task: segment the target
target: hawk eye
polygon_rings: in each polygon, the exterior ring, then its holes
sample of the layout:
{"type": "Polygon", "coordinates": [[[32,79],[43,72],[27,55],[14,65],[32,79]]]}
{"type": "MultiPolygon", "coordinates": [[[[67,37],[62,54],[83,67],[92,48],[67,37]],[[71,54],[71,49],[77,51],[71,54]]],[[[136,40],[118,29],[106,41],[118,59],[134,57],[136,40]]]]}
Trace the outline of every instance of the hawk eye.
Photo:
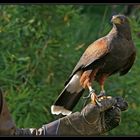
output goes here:
{"type": "Polygon", "coordinates": [[[121,20],[124,24],[125,20],[124,17],[123,19],[122,17],[121,20]]]}
{"type": "Polygon", "coordinates": [[[122,16],[120,17],[121,23],[125,23],[126,22],[126,18],[122,16]]]}

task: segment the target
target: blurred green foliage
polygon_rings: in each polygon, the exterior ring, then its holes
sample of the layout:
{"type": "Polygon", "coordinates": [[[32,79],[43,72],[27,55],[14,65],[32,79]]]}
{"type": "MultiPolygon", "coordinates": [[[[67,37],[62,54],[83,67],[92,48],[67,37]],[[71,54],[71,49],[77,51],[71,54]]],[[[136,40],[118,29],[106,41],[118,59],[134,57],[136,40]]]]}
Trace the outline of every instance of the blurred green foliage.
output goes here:
{"type": "MultiPolygon", "coordinates": [[[[43,124],[48,123],[58,118],[58,117],[51,115],[50,111],[50,107],[63,88],[64,83],[87,46],[98,38],[107,34],[111,28],[110,19],[113,12],[119,13],[123,13],[126,7],[122,5],[59,5],[41,4],[43,5],[0,5],[0,84],[5,94],[10,110],[17,125],[17,127],[39,127],[43,124]]],[[[116,135],[138,135],[140,132],[140,120],[139,91],[140,87],[139,83],[140,79],[139,73],[140,69],[140,44],[139,40],[140,26],[140,19],[136,15],[140,14],[138,10],[134,10],[131,16],[129,17],[132,28],[132,33],[135,44],[137,48],[137,58],[133,67],[129,73],[123,77],[119,77],[116,75],[109,78],[106,83],[106,90],[108,95],[117,96],[122,96],[129,102],[129,108],[126,112],[122,113],[122,120],[119,126],[106,134],[111,136],[116,135]]],[[[74,110],[75,111],[80,110],[84,102],[82,98],[74,110]]],[[[95,88],[98,92],[99,86],[95,82],[95,88]]]]}

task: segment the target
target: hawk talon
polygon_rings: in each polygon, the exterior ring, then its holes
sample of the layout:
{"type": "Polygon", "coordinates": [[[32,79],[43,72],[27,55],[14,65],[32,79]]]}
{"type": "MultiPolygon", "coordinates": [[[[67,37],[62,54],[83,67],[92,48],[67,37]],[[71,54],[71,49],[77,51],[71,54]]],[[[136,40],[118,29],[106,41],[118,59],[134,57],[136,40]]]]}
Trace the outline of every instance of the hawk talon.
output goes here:
{"type": "Polygon", "coordinates": [[[91,100],[99,106],[102,106],[98,99],[98,98],[95,93],[92,93],[91,96],[91,100]]]}
{"type": "Polygon", "coordinates": [[[100,91],[100,94],[96,96],[99,98],[103,96],[106,96],[106,94],[105,90],[100,91]]]}
{"type": "Polygon", "coordinates": [[[96,99],[95,101],[97,105],[101,107],[103,105],[96,99]]]}

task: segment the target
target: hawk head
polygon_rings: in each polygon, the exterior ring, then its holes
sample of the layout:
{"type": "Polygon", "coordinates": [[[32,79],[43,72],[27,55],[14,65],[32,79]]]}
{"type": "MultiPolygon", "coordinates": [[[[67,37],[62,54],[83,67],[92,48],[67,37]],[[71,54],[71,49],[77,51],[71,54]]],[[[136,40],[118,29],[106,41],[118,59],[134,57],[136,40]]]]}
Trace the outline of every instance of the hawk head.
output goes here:
{"type": "Polygon", "coordinates": [[[111,22],[116,25],[121,25],[130,23],[129,22],[129,21],[127,17],[121,14],[117,15],[112,16],[111,22]]]}

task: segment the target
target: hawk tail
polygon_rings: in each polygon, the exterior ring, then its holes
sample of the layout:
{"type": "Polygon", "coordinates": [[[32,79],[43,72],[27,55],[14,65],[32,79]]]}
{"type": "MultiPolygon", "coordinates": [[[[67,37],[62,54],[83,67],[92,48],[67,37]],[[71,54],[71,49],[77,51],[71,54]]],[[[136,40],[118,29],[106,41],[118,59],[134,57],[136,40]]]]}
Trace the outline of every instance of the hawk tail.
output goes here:
{"type": "Polygon", "coordinates": [[[71,93],[66,90],[68,89],[64,89],[61,93],[60,95],[55,102],[51,107],[51,113],[54,114],[59,115],[60,113],[64,115],[68,115],[72,113],[72,110],[78,102],[80,98],[81,97],[83,92],[84,92],[84,89],[77,93],[71,93]]]}
{"type": "Polygon", "coordinates": [[[78,75],[74,75],[67,85],[65,87],[58,97],[54,103],[51,107],[51,113],[54,114],[59,115],[60,113],[64,115],[68,115],[72,113],[72,110],[78,102],[80,98],[83,94],[84,90],[80,85],[79,81],[79,77],[78,75]]]}

